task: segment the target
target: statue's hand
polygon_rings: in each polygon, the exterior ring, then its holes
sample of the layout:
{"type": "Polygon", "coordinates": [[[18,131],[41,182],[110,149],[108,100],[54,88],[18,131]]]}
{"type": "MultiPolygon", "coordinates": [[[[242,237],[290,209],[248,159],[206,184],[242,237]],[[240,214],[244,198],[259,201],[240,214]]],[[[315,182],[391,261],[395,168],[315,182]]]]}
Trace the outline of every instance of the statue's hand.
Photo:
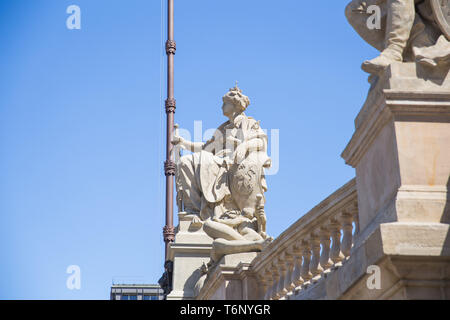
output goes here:
{"type": "Polygon", "coordinates": [[[171,142],[172,142],[173,145],[184,145],[185,140],[180,136],[174,136],[171,142]]]}

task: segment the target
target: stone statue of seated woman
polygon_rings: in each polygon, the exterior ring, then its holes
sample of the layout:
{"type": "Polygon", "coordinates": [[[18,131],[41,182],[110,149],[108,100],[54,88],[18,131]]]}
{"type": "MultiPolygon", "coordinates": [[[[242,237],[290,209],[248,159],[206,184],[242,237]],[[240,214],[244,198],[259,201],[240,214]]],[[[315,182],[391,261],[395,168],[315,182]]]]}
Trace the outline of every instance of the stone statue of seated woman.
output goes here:
{"type": "Polygon", "coordinates": [[[205,143],[192,143],[175,134],[172,143],[193,153],[182,156],[177,164],[176,174],[177,202],[180,211],[184,211],[198,216],[196,223],[203,223],[203,230],[214,240],[211,255],[211,263],[217,262],[223,255],[235,253],[261,251],[266,244],[272,240],[266,233],[265,227],[266,221],[264,206],[265,199],[264,194],[267,189],[264,173],[264,168],[270,167],[271,161],[267,154],[267,136],[260,126],[259,121],[247,116],[244,112],[251,102],[236,85],[223,98],[222,112],[229,120],[219,126],[210,140],[205,143]]]}

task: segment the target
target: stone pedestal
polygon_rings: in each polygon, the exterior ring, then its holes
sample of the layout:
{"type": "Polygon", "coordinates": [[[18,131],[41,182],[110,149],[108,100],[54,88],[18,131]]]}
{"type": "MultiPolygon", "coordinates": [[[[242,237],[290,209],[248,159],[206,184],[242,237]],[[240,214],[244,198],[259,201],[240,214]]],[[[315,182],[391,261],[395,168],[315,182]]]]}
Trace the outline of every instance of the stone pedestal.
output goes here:
{"type": "Polygon", "coordinates": [[[356,169],[360,230],[368,232],[382,222],[409,222],[450,223],[450,209],[448,205],[448,190],[450,170],[450,77],[447,71],[433,72],[422,69],[414,63],[393,63],[371,91],[365,104],[356,120],[356,131],[342,155],[346,162],[356,169]]]}
{"type": "Polygon", "coordinates": [[[397,298],[401,299],[426,298],[450,298],[450,236],[449,232],[450,214],[449,194],[450,180],[450,78],[448,68],[435,71],[422,68],[414,63],[393,63],[369,93],[367,100],[355,121],[356,131],[342,155],[346,162],[356,169],[360,232],[354,245],[352,254],[346,265],[329,280],[328,287],[329,292],[337,292],[334,298],[397,298]],[[355,279],[365,276],[367,266],[376,264],[382,268],[382,290],[368,290],[364,279],[355,285],[355,279]]]}
{"type": "Polygon", "coordinates": [[[195,286],[201,276],[200,269],[203,263],[207,263],[210,258],[210,253],[212,245],[212,239],[204,232],[201,224],[195,221],[196,216],[187,214],[183,212],[178,214],[179,220],[179,224],[176,231],[175,240],[170,246],[169,253],[169,258],[173,263],[173,290],[167,297],[168,300],[196,299],[195,286]]]}
{"type": "Polygon", "coordinates": [[[257,257],[258,253],[254,252],[242,253],[226,255],[220,261],[210,272],[204,281],[201,289],[197,298],[199,300],[255,300],[260,298],[259,293],[259,289],[256,277],[249,268],[252,261],[257,257]]]}

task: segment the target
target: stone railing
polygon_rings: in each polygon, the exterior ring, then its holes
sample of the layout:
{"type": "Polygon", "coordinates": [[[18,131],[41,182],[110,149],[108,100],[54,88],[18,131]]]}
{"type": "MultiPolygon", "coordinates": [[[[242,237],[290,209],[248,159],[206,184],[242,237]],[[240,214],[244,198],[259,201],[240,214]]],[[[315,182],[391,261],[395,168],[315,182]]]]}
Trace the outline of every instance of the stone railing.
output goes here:
{"type": "Polygon", "coordinates": [[[300,293],[327,276],[327,274],[340,267],[350,257],[353,241],[359,230],[356,185],[354,178],[339,189],[306,214],[284,232],[267,247],[252,263],[252,269],[258,280],[261,294],[260,299],[271,300],[288,299],[292,296],[300,293]]]}

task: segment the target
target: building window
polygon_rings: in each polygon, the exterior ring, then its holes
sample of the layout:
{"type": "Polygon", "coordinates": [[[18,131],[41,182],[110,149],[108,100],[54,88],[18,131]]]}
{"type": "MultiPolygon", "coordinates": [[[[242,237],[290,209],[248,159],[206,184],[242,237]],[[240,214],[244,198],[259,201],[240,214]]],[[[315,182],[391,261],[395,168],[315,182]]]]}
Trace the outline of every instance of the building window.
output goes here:
{"type": "Polygon", "coordinates": [[[159,300],[159,297],[158,296],[150,295],[145,295],[144,298],[144,300],[159,300]]]}
{"type": "Polygon", "coordinates": [[[125,295],[122,295],[121,298],[121,300],[129,300],[129,296],[125,295]]]}
{"type": "Polygon", "coordinates": [[[129,298],[129,300],[137,300],[137,296],[135,295],[130,295],[129,298]]]}

